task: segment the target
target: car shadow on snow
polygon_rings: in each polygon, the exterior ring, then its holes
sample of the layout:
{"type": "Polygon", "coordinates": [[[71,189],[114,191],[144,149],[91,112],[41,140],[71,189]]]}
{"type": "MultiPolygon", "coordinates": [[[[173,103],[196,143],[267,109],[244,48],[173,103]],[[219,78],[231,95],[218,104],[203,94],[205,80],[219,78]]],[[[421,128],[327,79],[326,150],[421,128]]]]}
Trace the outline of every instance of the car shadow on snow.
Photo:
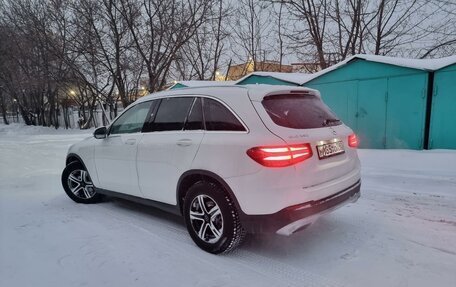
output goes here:
{"type": "Polygon", "coordinates": [[[357,228],[352,224],[345,220],[332,215],[328,215],[321,218],[305,229],[288,236],[284,236],[275,234],[253,234],[247,237],[242,247],[245,250],[275,258],[299,258],[306,257],[311,258],[323,255],[339,259],[345,254],[354,252],[353,247],[356,242],[363,244],[360,240],[357,228]]]}
{"type": "Polygon", "coordinates": [[[157,208],[142,204],[134,202],[124,199],[112,197],[105,197],[102,203],[112,205],[111,211],[115,211],[117,209],[122,210],[122,214],[126,211],[131,214],[143,217],[144,216],[150,217],[155,221],[159,220],[164,223],[172,224],[173,226],[177,226],[181,227],[186,233],[184,219],[180,216],[161,210],[157,208]]]}
{"type": "MultiPolygon", "coordinates": [[[[248,234],[244,242],[239,248],[240,252],[245,251],[273,258],[280,259],[289,258],[287,259],[307,257],[311,258],[319,256],[324,253],[332,259],[339,260],[354,252],[353,248],[357,243],[364,244],[360,240],[358,227],[349,214],[345,213],[342,217],[335,214],[324,216],[307,228],[289,236],[283,236],[275,234],[248,234]],[[333,251],[329,256],[328,251],[333,251]]],[[[188,235],[183,217],[166,212],[159,209],[122,199],[107,197],[104,203],[113,212],[132,216],[135,224],[147,229],[151,225],[155,225],[159,223],[161,227],[174,229],[181,233],[183,237],[188,237],[189,243],[192,239],[188,235]]],[[[236,251],[230,256],[236,257],[236,251]]]]}

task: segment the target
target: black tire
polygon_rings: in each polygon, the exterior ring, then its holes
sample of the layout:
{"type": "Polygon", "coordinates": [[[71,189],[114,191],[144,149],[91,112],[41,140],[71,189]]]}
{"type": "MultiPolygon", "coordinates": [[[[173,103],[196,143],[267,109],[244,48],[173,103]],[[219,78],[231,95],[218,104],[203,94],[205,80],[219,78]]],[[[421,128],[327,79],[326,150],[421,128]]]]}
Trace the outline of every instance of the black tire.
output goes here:
{"type": "Polygon", "coordinates": [[[68,164],[63,171],[61,179],[62,185],[67,195],[74,201],[78,203],[82,203],[86,204],[97,203],[102,200],[102,195],[95,192],[94,186],[91,182],[90,176],[84,166],[78,161],[75,161],[68,164]],[[80,182],[80,187],[77,187],[77,183],[78,179],[80,182]],[[73,180],[69,180],[71,175],[73,180]],[[76,191],[74,193],[72,189],[76,191]]]}
{"type": "Polygon", "coordinates": [[[198,247],[210,253],[216,254],[229,252],[233,250],[241,244],[244,238],[246,233],[241,224],[237,210],[233,202],[223,189],[217,185],[210,182],[200,181],[190,187],[185,197],[183,209],[186,226],[191,237],[198,247]],[[199,199],[202,199],[213,209],[218,206],[221,214],[214,217],[208,212],[207,213],[200,208],[199,199]],[[210,229],[203,235],[205,241],[198,235],[197,228],[201,231],[204,225],[210,229]],[[196,219],[195,210],[201,213],[201,219],[196,219]],[[217,237],[212,228],[214,228],[218,231],[222,230],[217,237]],[[193,220],[190,219],[190,211],[192,211],[193,220]],[[220,225],[220,217],[222,221],[220,225]],[[213,202],[216,204],[214,207],[213,202]]]}

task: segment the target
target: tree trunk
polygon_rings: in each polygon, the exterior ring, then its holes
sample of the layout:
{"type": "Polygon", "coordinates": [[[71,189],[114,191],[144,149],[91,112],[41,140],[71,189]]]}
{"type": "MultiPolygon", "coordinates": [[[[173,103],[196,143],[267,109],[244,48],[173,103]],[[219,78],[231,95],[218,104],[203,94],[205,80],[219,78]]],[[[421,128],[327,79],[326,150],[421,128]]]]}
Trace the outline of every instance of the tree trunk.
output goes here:
{"type": "Polygon", "coordinates": [[[9,125],[8,118],[7,120],[6,107],[4,102],[3,93],[1,89],[0,91],[0,112],[2,113],[3,119],[5,125],[9,125]]]}
{"type": "Polygon", "coordinates": [[[19,106],[19,110],[21,115],[23,119],[25,124],[27,125],[31,125],[33,124],[32,120],[29,116],[28,112],[25,110],[24,109],[20,104],[19,106]]]}

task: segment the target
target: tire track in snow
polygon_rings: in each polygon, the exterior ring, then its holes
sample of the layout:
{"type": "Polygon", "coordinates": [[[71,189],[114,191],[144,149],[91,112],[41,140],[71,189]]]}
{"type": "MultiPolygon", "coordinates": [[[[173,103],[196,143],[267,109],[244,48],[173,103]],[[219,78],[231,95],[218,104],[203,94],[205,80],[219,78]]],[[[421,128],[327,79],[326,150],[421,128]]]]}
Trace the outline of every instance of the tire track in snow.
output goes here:
{"type": "MultiPolygon", "coordinates": [[[[267,278],[275,279],[277,282],[281,282],[281,286],[332,287],[341,287],[345,285],[333,281],[321,275],[294,267],[276,260],[266,257],[244,249],[240,248],[226,255],[222,255],[216,260],[227,261],[231,264],[235,264],[245,269],[247,268],[254,272],[262,275],[267,278]]],[[[214,262],[199,257],[195,258],[193,254],[194,248],[198,248],[193,243],[185,228],[176,228],[169,224],[163,223],[158,220],[151,220],[140,215],[133,214],[130,210],[119,209],[123,211],[118,213],[114,210],[115,206],[98,205],[103,207],[115,220],[127,224],[147,233],[152,235],[167,245],[174,251],[178,250],[183,255],[189,255],[191,258],[200,260],[208,264],[214,265],[214,262]],[[172,244],[169,240],[178,241],[180,245],[172,244]],[[157,228],[161,229],[159,233],[153,231],[157,228]]],[[[205,252],[198,249],[197,252],[205,252]]]]}
{"type": "Polygon", "coordinates": [[[344,286],[325,277],[305,270],[299,269],[287,264],[260,255],[249,251],[240,249],[235,251],[231,254],[235,256],[233,261],[236,262],[241,258],[242,263],[247,265],[250,269],[254,269],[258,272],[268,276],[272,274],[276,278],[285,279],[290,285],[287,286],[325,287],[341,287],[344,286]]]}

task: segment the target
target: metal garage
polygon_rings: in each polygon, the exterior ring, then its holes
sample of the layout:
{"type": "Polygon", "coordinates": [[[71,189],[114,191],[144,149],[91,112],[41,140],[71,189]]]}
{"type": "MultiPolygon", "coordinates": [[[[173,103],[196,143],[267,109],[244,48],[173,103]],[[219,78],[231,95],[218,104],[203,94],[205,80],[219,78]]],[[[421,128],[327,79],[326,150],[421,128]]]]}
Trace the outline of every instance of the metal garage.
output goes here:
{"type": "MultiPolygon", "coordinates": [[[[313,79],[308,81],[303,85],[320,90],[324,101],[349,125],[358,133],[361,140],[361,147],[368,148],[396,148],[419,149],[425,148],[427,134],[425,129],[429,112],[426,111],[429,88],[432,81],[431,71],[445,61],[404,59],[380,56],[364,55],[356,55],[336,65],[315,74],[313,79]]],[[[437,114],[441,111],[437,106],[433,114],[437,114]]],[[[436,72],[436,78],[440,77],[436,72]]]]}
{"type": "MultiPolygon", "coordinates": [[[[436,149],[456,149],[456,130],[455,126],[456,120],[456,63],[453,63],[435,71],[433,77],[433,96],[431,100],[431,107],[432,105],[429,137],[429,148],[436,149]]],[[[449,64],[449,62],[441,64],[444,65],[449,64]]]]}

